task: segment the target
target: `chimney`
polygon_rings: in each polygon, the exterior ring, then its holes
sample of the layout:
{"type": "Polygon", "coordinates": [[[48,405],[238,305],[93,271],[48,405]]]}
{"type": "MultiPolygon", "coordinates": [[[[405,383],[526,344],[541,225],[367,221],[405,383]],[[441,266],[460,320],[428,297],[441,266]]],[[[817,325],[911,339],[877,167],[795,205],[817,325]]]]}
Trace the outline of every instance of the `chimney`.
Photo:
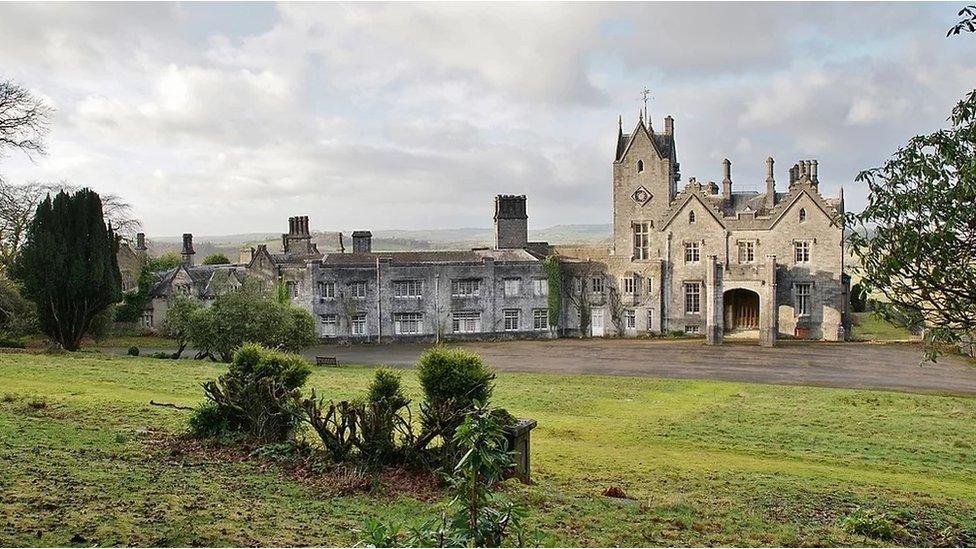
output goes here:
{"type": "Polygon", "coordinates": [[[239,251],[239,264],[249,264],[252,260],[254,256],[255,251],[253,247],[247,246],[242,246],[239,251]]]}
{"type": "Polygon", "coordinates": [[[766,205],[767,209],[772,209],[776,203],[776,197],[774,173],[774,160],[771,156],[766,159],[766,205]]]}
{"type": "Polygon", "coordinates": [[[145,237],[144,233],[141,232],[136,234],[136,241],[135,252],[137,256],[141,259],[146,259],[147,255],[147,249],[145,237]]]}
{"type": "Polygon", "coordinates": [[[728,200],[731,199],[732,191],[731,168],[731,161],[727,158],[723,160],[723,171],[722,192],[724,199],[728,200]]]}
{"type": "Polygon", "coordinates": [[[673,125],[674,121],[673,117],[669,115],[665,119],[664,123],[665,127],[664,131],[665,135],[673,135],[673,125]]]}
{"type": "Polygon", "coordinates": [[[345,253],[344,241],[343,234],[344,233],[340,232],[338,234],[338,243],[340,251],[340,253],[345,253]]]}
{"type": "Polygon", "coordinates": [[[193,256],[195,252],[193,248],[192,237],[192,233],[183,233],[183,247],[181,253],[183,260],[183,264],[187,266],[194,266],[193,256]]]}
{"type": "Polygon", "coordinates": [[[353,243],[353,253],[371,253],[371,239],[372,235],[370,231],[355,231],[352,233],[353,243]]]}
{"type": "Polygon", "coordinates": [[[708,186],[708,191],[710,195],[718,195],[719,191],[719,188],[717,184],[713,181],[709,181],[708,186]]]}
{"type": "Polygon", "coordinates": [[[818,172],[818,160],[811,160],[811,180],[815,188],[818,188],[819,181],[818,172]]]}
{"type": "Polygon", "coordinates": [[[526,195],[497,195],[495,199],[495,210],[494,219],[496,240],[495,249],[511,249],[524,248],[528,245],[526,199],[526,195]]]}

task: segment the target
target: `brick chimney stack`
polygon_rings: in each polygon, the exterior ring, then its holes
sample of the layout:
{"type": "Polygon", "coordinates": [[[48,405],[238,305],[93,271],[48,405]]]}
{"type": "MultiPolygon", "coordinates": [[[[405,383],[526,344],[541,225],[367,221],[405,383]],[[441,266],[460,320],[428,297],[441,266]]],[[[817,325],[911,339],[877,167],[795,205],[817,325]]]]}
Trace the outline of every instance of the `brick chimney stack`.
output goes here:
{"type": "Polygon", "coordinates": [[[722,193],[724,200],[731,200],[732,191],[731,168],[731,161],[727,158],[723,160],[723,170],[722,193]]]}
{"type": "Polygon", "coordinates": [[[352,233],[353,243],[353,253],[371,253],[371,239],[372,235],[370,231],[355,231],[352,233]]]}
{"type": "Polygon", "coordinates": [[[193,248],[192,235],[191,233],[184,233],[182,238],[183,240],[183,247],[181,253],[183,260],[183,264],[189,267],[194,266],[194,261],[193,256],[195,252],[193,248]]]}
{"type": "Polygon", "coordinates": [[[776,197],[774,173],[774,160],[771,156],[766,159],[766,205],[769,210],[774,207],[776,203],[776,197]]]}
{"type": "Polygon", "coordinates": [[[495,199],[495,211],[494,218],[496,242],[495,249],[509,249],[524,248],[528,245],[526,195],[497,195],[495,199]]]}
{"type": "Polygon", "coordinates": [[[674,119],[670,115],[665,118],[664,125],[664,135],[673,135],[674,129],[674,119]]]}

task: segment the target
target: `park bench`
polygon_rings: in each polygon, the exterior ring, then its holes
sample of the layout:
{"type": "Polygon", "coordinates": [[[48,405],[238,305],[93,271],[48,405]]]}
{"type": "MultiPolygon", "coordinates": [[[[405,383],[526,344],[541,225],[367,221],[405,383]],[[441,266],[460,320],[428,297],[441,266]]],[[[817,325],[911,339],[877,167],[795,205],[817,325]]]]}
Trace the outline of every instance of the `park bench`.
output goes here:
{"type": "Polygon", "coordinates": [[[316,356],[315,358],[317,366],[340,366],[336,356],[316,356]]]}

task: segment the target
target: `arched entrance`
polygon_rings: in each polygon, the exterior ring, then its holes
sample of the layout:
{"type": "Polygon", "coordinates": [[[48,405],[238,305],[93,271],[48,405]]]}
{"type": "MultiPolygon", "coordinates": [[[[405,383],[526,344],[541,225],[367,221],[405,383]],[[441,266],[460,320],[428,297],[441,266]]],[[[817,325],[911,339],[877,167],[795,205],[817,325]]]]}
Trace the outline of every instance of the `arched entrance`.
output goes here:
{"type": "Polygon", "coordinates": [[[736,333],[756,331],[758,336],[760,313],[760,301],[759,294],[751,290],[739,288],[727,291],[723,294],[724,312],[724,325],[726,333],[736,333]]]}

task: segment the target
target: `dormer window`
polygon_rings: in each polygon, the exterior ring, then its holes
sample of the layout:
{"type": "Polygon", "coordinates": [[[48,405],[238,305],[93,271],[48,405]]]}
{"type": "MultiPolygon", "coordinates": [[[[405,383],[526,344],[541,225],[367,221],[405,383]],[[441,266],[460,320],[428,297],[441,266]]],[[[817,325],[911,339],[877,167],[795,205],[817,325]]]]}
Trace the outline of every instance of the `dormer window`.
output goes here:
{"type": "Polygon", "coordinates": [[[799,209],[799,222],[802,223],[806,221],[807,216],[806,212],[804,208],[799,209]]]}
{"type": "Polygon", "coordinates": [[[694,211],[690,211],[688,219],[690,224],[692,224],[696,223],[696,215],[694,211]]]}
{"type": "Polygon", "coordinates": [[[637,172],[639,173],[643,172],[644,168],[644,164],[642,160],[638,160],[637,165],[637,172]]]}

